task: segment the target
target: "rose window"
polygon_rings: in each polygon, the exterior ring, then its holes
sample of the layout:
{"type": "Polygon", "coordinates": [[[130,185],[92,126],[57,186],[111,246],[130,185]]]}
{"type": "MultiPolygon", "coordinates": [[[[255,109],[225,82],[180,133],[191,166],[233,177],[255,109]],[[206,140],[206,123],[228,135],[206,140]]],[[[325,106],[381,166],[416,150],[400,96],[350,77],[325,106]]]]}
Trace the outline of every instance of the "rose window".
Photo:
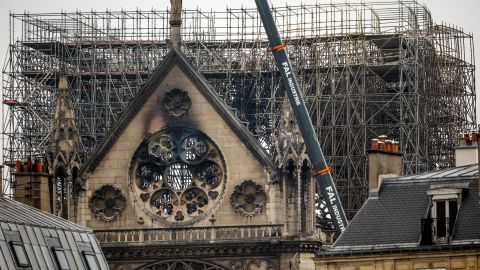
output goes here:
{"type": "Polygon", "coordinates": [[[167,128],[148,137],[138,148],[134,155],[130,169],[130,183],[136,201],[143,205],[146,213],[154,220],[170,223],[185,224],[191,224],[207,216],[218,203],[224,190],[226,178],[224,161],[218,147],[204,134],[196,130],[188,128],[167,128]]]}

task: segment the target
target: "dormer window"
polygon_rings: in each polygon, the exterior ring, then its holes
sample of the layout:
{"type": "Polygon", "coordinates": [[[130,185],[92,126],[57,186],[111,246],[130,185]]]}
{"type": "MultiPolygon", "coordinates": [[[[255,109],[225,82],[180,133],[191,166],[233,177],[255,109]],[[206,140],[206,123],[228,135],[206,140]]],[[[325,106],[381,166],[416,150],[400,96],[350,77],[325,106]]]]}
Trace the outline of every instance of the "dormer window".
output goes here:
{"type": "Polygon", "coordinates": [[[98,264],[98,262],[94,253],[90,252],[84,252],[86,251],[82,252],[83,258],[88,270],[99,270],[100,268],[98,264]]]}
{"type": "Polygon", "coordinates": [[[432,206],[433,210],[432,212],[434,233],[433,238],[435,243],[442,242],[448,242],[448,240],[452,235],[458,209],[458,202],[455,198],[450,200],[435,200],[432,206]]]}
{"type": "Polygon", "coordinates": [[[17,265],[21,267],[29,267],[30,265],[30,261],[29,263],[28,257],[25,251],[24,245],[20,242],[16,242],[12,241],[11,243],[10,241],[11,248],[13,252],[17,265]]]}
{"type": "Polygon", "coordinates": [[[69,270],[71,269],[68,263],[68,261],[64,250],[60,248],[55,248],[51,249],[53,250],[58,267],[61,270],[69,270]]]}
{"type": "MultiPolygon", "coordinates": [[[[431,197],[431,205],[429,217],[424,223],[424,230],[427,230],[430,234],[431,240],[426,242],[437,243],[449,243],[452,235],[459,207],[460,207],[462,194],[462,189],[458,188],[449,188],[431,187],[427,194],[431,197]],[[430,228],[425,228],[426,226],[430,228]]],[[[423,237],[429,237],[424,233],[423,237]]]]}

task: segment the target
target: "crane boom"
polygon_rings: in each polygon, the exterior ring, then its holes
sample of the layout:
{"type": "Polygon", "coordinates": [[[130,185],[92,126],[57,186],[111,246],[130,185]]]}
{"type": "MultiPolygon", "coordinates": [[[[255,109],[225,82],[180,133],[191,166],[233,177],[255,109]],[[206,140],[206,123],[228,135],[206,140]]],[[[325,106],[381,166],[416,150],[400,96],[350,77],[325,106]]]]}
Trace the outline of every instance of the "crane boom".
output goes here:
{"type": "Polygon", "coordinates": [[[277,67],[281,75],[284,86],[288,88],[287,93],[288,97],[293,109],[299,128],[305,143],[308,155],[312,163],[315,178],[318,182],[323,196],[325,200],[334,224],[337,234],[340,235],[345,229],[347,225],[347,220],[339,197],[331,175],[319,143],[309,115],[300,89],[286,52],[285,46],[282,42],[276,26],[269,6],[267,0],[255,0],[256,4],[266,32],[277,67]]]}

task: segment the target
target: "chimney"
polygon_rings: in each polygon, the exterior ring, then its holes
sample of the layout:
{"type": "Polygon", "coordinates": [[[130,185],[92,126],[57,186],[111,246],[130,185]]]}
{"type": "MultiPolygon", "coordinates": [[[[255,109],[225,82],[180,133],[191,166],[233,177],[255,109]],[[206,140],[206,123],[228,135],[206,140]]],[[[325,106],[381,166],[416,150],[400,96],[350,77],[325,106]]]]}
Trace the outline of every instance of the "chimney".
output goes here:
{"type": "Polygon", "coordinates": [[[399,176],[402,174],[402,155],[399,151],[399,143],[393,140],[387,140],[387,135],[382,135],[377,139],[375,138],[371,140],[371,148],[368,152],[369,172],[368,170],[369,188],[369,196],[373,197],[377,195],[380,187],[382,179],[399,176]]]}
{"type": "Polygon", "coordinates": [[[46,172],[44,163],[40,160],[33,161],[29,158],[24,162],[17,160],[16,165],[16,170],[13,174],[15,180],[14,185],[14,190],[13,195],[15,200],[46,212],[51,213],[51,204],[49,184],[49,176],[46,172]]]}
{"type": "Polygon", "coordinates": [[[455,154],[455,166],[458,167],[462,166],[469,165],[477,164],[479,159],[478,146],[478,138],[477,133],[464,133],[466,134],[461,134],[458,145],[454,148],[455,154]]]}

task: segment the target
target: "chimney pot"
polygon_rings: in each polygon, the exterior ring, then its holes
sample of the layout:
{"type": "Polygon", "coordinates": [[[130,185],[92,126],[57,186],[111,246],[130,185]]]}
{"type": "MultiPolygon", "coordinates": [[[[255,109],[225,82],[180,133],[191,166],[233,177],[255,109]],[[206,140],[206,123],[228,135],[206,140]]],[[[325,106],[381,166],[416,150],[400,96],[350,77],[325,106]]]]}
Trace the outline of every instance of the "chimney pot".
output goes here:
{"type": "Polygon", "coordinates": [[[399,153],[399,143],[396,141],[392,141],[392,152],[395,153],[399,153]]]}
{"type": "Polygon", "coordinates": [[[385,151],[385,142],[380,141],[378,144],[378,147],[379,151],[385,151]]]}
{"type": "Polygon", "coordinates": [[[371,149],[374,150],[378,150],[378,146],[379,140],[374,138],[375,139],[371,139],[371,149]]]}
{"type": "Polygon", "coordinates": [[[471,134],[471,141],[472,145],[476,146],[477,144],[477,139],[478,141],[477,137],[477,133],[473,132],[471,134]]]}
{"type": "Polygon", "coordinates": [[[392,141],[390,140],[386,140],[385,143],[385,151],[388,152],[393,152],[392,149],[392,141]]]}
{"type": "Polygon", "coordinates": [[[22,171],[22,167],[23,167],[22,161],[18,160],[16,160],[15,165],[15,170],[16,172],[20,172],[22,171]]]}
{"type": "Polygon", "coordinates": [[[459,146],[463,146],[467,145],[467,139],[465,135],[466,134],[461,133],[460,136],[459,142],[459,146]]]}

